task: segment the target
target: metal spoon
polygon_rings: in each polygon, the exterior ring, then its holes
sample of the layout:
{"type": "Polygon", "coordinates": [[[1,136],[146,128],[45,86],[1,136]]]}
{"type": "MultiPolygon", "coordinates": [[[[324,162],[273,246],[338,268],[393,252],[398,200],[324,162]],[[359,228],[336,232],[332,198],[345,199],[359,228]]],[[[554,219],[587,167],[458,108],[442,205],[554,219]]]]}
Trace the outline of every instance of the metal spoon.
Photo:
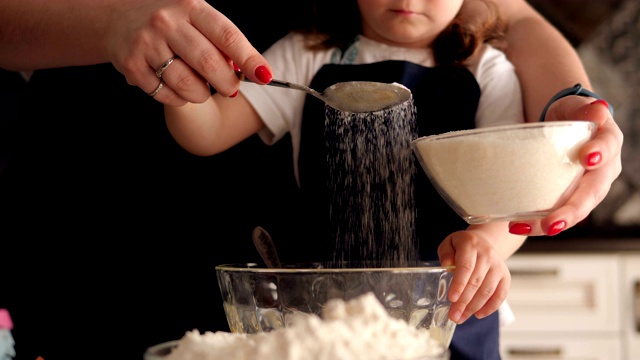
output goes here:
{"type": "Polygon", "coordinates": [[[265,263],[269,268],[281,268],[281,263],[277,254],[276,250],[275,245],[271,237],[265,229],[259,226],[257,226],[252,233],[252,238],[255,245],[261,257],[265,263]]]}
{"type": "MultiPolygon", "coordinates": [[[[398,83],[386,83],[363,81],[340,82],[329,87],[321,93],[307,86],[276,79],[272,79],[267,85],[304,91],[326,103],[329,106],[338,110],[357,113],[370,112],[386,109],[404,103],[411,98],[411,93],[409,89],[398,83]]],[[[236,74],[241,81],[252,82],[241,72],[236,70],[236,74]]]]}
{"type": "MultiPolygon", "coordinates": [[[[272,79],[267,85],[285,88],[289,88],[303,91],[307,93],[316,97],[324,102],[327,102],[327,100],[323,94],[309,87],[299,84],[289,82],[275,79],[272,79]]],[[[239,80],[249,82],[253,82],[246,77],[243,73],[239,71],[235,71],[237,76],[239,80]]]]}

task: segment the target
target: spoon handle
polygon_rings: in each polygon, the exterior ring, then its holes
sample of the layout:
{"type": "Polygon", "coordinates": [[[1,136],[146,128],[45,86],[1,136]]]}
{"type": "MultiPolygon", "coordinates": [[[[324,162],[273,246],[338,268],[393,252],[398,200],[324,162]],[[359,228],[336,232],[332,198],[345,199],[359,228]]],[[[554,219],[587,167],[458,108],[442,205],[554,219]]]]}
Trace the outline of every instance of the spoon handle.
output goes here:
{"type": "MultiPolygon", "coordinates": [[[[295,88],[294,84],[288,82],[275,79],[272,79],[267,85],[275,86],[279,87],[288,88],[295,88]]],[[[240,81],[250,82],[254,82],[247,78],[243,73],[239,71],[235,71],[236,75],[240,81]]]]}
{"type": "Polygon", "coordinates": [[[281,264],[278,255],[276,251],[275,245],[270,235],[264,228],[258,226],[253,230],[252,237],[255,246],[266,265],[270,268],[280,268],[281,264]]]}
{"type": "MultiPolygon", "coordinates": [[[[323,101],[326,101],[322,94],[315,90],[303,85],[298,84],[276,79],[272,79],[267,85],[279,87],[283,88],[287,88],[299,90],[306,92],[309,94],[314,96],[323,101]]],[[[250,82],[254,83],[248,78],[240,71],[235,71],[237,77],[241,81],[250,82]]]]}

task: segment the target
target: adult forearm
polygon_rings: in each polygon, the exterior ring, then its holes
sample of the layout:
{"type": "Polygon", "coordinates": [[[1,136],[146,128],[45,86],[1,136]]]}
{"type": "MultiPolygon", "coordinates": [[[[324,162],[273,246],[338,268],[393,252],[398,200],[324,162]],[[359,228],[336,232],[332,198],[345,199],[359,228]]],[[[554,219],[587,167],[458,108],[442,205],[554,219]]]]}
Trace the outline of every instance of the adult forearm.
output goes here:
{"type": "Polygon", "coordinates": [[[527,121],[537,121],[544,107],[551,97],[560,90],[580,83],[587,88],[591,88],[587,74],[576,52],[561,34],[544,24],[544,20],[531,18],[532,19],[523,19],[513,24],[508,36],[510,44],[506,54],[515,65],[516,71],[521,82],[525,103],[525,112],[527,121]],[[533,36],[528,36],[533,30],[539,35],[533,36]]]}
{"type": "Polygon", "coordinates": [[[111,12],[109,8],[112,1],[94,0],[90,1],[82,0],[2,0],[0,6],[0,67],[11,70],[33,70],[43,68],[93,64],[109,61],[101,39],[105,36],[105,22],[111,12]]]}
{"type": "Polygon", "coordinates": [[[514,64],[522,86],[525,103],[525,112],[527,121],[537,121],[544,107],[551,97],[560,90],[574,85],[580,81],[587,89],[591,87],[588,76],[576,51],[562,34],[524,0],[493,0],[500,5],[509,27],[507,33],[507,56],[514,64]]]}

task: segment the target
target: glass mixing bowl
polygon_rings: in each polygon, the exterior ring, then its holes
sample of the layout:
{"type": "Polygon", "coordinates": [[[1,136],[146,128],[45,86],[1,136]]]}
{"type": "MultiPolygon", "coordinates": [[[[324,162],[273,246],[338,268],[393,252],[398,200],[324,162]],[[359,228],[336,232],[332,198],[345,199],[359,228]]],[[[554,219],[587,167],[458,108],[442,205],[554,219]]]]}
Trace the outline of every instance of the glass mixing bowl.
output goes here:
{"type": "Polygon", "coordinates": [[[461,218],[471,224],[532,219],[544,217],[565,203],[585,171],[578,158],[578,151],[584,144],[595,136],[597,125],[589,121],[553,121],[499,126],[452,132],[415,139],[411,144],[413,150],[429,179],[440,194],[461,218]]]}
{"type": "MultiPolygon", "coordinates": [[[[400,263],[369,262],[346,262],[330,264],[310,263],[281,264],[279,268],[270,268],[265,265],[253,263],[227,264],[216,266],[217,279],[231,333],[215,334],[218,340],[198,336],[162,343],[148,348],[144,355],[143,360],[165,360],[182,342],[190,348],[181,349],[203,359],[224,356],[224,345],[219,334],[226,339],[230,336],[277,336],[272,331],[285,328],[312,314],[321,316],[330,299],[352,300],[366,293],[368,301],[380,301],[381,307],[375,311],[372,302],[364,302],[365,297],[360,298],[360,306],[366,307],[356,312],[360,316],[375,316],[386,311],[392,317],[406,321],[410,325],[428,331],[429,355],[405,359],[376,357],[372,352],[370,360],[448,360],[450,356],[449,346],[456,324],[448,319],[450,304],[447,298],[454,267],[441,267],[438,262],[405,262],[400,263]],[[219,353],[213,349],[221,345],[219,353]]],[[[261,359],[272,344],[265,347],[260,347],[242,354],[248,358],[255,355],[255,360],[261,359]]],[[[322,357],[327,354],[310,352],[306,358],[322,357]]],[[[364,321],[358,325],[368,324],[374,332],[379,331],[370,321],[364,321]]],[[[333,307],[333,315],[340,317],[343,310],[333,307]]],[[[353,356],[350,351],[338,353],[346,359],[353,356]]],[[[396,334],[388,325],[383,322],[385,331],[396,334]]],[[[329,351],[341,351],[331,343],[329,351]]],[[[408,343],[398,339],[398,347],[408,343]]],[[[291,336],[287,336],[288,341],[293,341],[291,336]]],[[[270,339],[280,342],[277,337],[270,339]]],[[[330,336],[326,341],[334,341],[330,336]]],[[[286,346],[285,341],[278,346],[286,346]]]]}
{"type": "Polygon", "coordinates": [[[453,267],[443,267],[435,262],[415,262],[398,266],[388,263],[363,263],[347,262],[329,266],[319,263],[284,264],[279,268],[269,268],[264,265],[252,263],[219,265],[215,269],[226,315],[231,331],[251,334],[285,327],[289,324],[294,314],[315,314],[320,316],[324,305],[329,299],[338,298],[346,301],[371,291],[392,317],[402,319],[414,326],[428,329],[432,337],[448,349],[456,324],[448,319],[450,304],[447,296],[453,274],[453,267]]]}

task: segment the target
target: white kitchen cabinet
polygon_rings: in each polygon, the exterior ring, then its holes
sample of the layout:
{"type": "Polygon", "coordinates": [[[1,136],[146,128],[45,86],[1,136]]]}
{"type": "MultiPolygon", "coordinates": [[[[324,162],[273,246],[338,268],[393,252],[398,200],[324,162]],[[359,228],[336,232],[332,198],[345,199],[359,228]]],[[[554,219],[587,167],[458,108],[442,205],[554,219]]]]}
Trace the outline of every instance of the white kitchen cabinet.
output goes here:
{"type": "Polygon", "coordinates": [[[640,253],[623,255],[622,278],[622,291],[621,308],[624,309],[623,314],[624,349],[628,359],[640,359],[640,253]]]}
{"type": "Polygon", "coordinates": [[[576,335],[566,334],[562,335],[552,334],[508,334],[503,336],[501,348],[502,352],[502,360],[611,360],[622,359],[620,344],[620,340],[616,335],[586,337],[583,335],[576,335]]]}
{"type": "Polygon", "coordinates": [[[552,359],[563,360],[609,360],[640,359],[640,337],[636,331],[633,335],[624,327],[631,326],[631,291],[626,283],[640,283],[640,256],[634,259],[618,253],[517,253],[507,261],[512,275],[512,284],[507,301],[515,316],[515,321],[501,329],[501,351],[504,360],[552,359]]]}

